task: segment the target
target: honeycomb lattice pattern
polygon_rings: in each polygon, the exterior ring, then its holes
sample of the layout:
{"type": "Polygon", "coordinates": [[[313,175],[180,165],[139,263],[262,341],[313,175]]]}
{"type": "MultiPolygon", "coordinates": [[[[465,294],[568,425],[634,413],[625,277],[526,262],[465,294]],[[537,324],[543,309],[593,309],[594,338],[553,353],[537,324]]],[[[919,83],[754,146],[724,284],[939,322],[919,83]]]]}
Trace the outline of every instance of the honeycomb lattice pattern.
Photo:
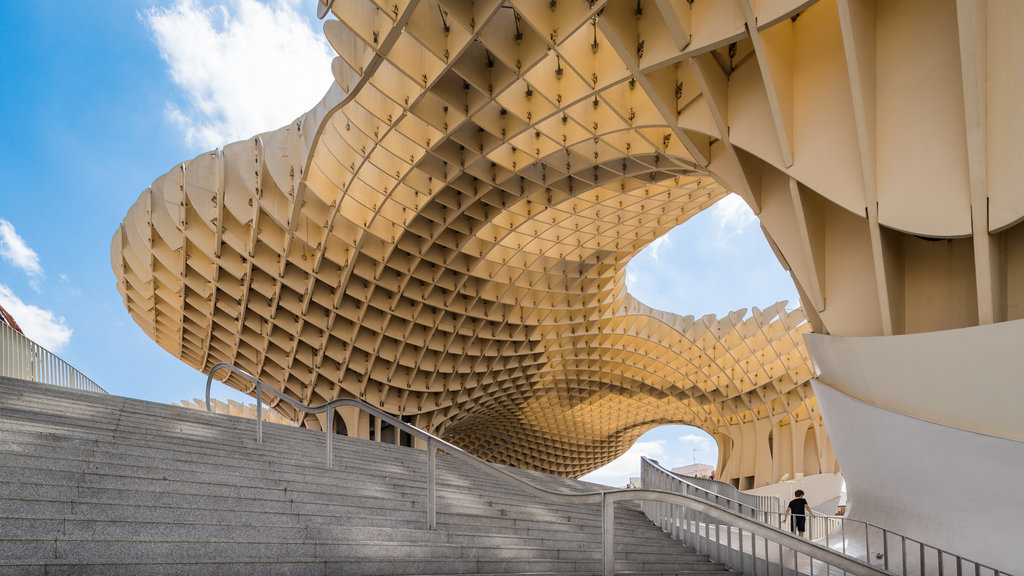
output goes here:
{"type": "MultiPolygon", "coordinates": [[[[348,0],[335,6],[324,32],[339,54],[332,67],[337,82],[315,109],[286,127],[200,155],[157,179],[132,207],[112,240],[112,264],[125,305],[146,334],[185,363],[205,372],[216,362],[231,362],[309,404],[346,396],[364,399],[493,461],[571,476],[583,475],[622,454],[645,431],[667,422],[696,425],[722,438],[746,422],[768,418],[773,422],[820,419],[807,381],[812,371],[800,334],[809,329],[801,310],[785,311],[786,304],[695,319],[652,310],[630,297],[624,285],[625,265],[640,249],[729,193],[707,171],[711,150],[723,142],[680,125],[679,115],[708,114],[699,67],[685,62],[700,54],[728,64],[750,55],[751,40],[727,28],[687,47],[678,2],[484,1],[381,2],[348,0]]],[[[229,379],[229,385],[249,391],[246,381],[229,379]]]]}

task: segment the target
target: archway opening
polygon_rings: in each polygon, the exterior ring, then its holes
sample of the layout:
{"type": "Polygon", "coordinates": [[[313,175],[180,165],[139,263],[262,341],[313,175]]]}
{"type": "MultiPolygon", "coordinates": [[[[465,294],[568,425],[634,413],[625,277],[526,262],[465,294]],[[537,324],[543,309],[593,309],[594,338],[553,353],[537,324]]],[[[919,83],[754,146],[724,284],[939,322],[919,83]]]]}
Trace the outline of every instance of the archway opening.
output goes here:
{"type": "Polygon", "coordinates": [[[818,450],[817,435],[814,427],[809,427],[805,435],[803,459],[804,474],[808,476],[821,473],[818,455],[818,450]]]}
{"type": "Polygon", "coordinates": [[[347,436],[349,435],[348,430],[346,423],[344,419],[340,413],[335,412],[332,424],[332,431],[336,434],[347,436]]]}
{"type": "Polygon", "coordinates": [[[738,195],[730,194],[654,241],[632,259],[627,266],[626,285],[632,295],[648,306],[681,315],[701,316],[712,313],[721,317],[731,311],[754,306],[764,308],[786,299],[790,309],[800,306],[798,293],[790,275],[782,267],[763,234],[756,216],[738,195]]]}
{"type": "Polygon", "coordinates": [[[645,433],[621,456],[605,466],[582,477],[582,480],[618,487],[625,487],[632,483],[638,485],[641,457],[645,456],[656,461],[665,468],[672,470],[681,470],[681,475],[712,477],[719,459],[719,448],[715,439],[704,430],[692,426],[671,424],[657,427],[645,433]]]}

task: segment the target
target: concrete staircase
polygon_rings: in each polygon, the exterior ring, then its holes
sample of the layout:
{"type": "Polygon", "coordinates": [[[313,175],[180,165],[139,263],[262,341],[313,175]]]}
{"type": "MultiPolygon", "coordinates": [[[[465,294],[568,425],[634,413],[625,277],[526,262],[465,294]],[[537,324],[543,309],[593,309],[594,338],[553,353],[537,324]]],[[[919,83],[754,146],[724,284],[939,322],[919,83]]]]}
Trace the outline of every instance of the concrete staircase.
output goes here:
{"type": "MultiPolygon", "coordinates": [[[[426,530],[425,495],[426,452],[339,436],[334,446],[334,469],[324,468],[324,433],[265,423],[263,444],[256,444],[254,421],[120,397],[95,394],[0,378],[0,574],[314,574],[370,575],[483,574],[600,574],[600,523],[599,507],[569,507],[540,500],[448,456],[438,453],[438,529],[426,530]]],[[[616,571],[621,574],[727,574],[724,568],[669,538],[633,507],[619,506],[616,511],[616,571]]],[[[523,471],[515,472],[536,482],[566,490],[593,491],[594,485],[523,471]]]]}

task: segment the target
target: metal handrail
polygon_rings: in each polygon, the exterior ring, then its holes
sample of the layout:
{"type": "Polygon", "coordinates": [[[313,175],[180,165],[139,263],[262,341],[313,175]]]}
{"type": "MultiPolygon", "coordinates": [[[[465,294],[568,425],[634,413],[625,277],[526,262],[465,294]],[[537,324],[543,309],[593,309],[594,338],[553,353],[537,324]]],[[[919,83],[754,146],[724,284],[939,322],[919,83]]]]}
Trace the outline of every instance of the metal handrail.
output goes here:
{"type": "Polygon", "coordinates": [[[641,462],[642,466],[646,464],[655,468],[659,471],[686,485],[693,492],[698,492],[698,497],[703,500],[717,504],[731,510],[735,507],[738,513],[743,514],[743,509],[746,508],[750,511],[750,516],[755,518],[759,515],[763,515],[772,512],[760,509],[753,505],[710,490],[691,482],[687,478],[678,475],[663,467],[655,461],[645,456],[641,456],[641,462]],[[699,496],[702,492],[704,496],[699,496]]]}
{"type": "MultiPolygon", "coordinates": [[[[868,522],[837,516],[815,513],[812,518],[822,518],[824,529],[819,528],[819,535],[815,536],[815,523],[808,522],[808,540],[817,542],[817,546],[835,550],[834,546],[841,546],[841,553],[850,557],[860,559],[847,550],[847,537],[864,533],[864,561],[870,564],[872,560],[881,564],[881,568],[894,575],[905,576],[944,573],[959,576],[966,574],[1001,576],[1010,576],[1007,573],[868,522]],[[872,535],[878,543],[872,559],[872,535]],[[833,543],[831,536],[838,533],[840,540],[833,543]],[[854,529],[848,529],[847,524],[858,526],[854,529]],[[908,557],[908,544],[912,554],[908,557]]],[[[649,476],[643,473],[649,470],[656,471],[681,486],[687,494],[718,504],[725,503],[725,508],[735,507],[738,513],[757,519],[770,526],[785,530],[781,520],[785,512],[756,509],[745,503],[720,495],[668,470],[649,458],[642,457],[642,476],[645,486],[649,476]]]]}
{"type": "MultiPolygon", "coordinates": [[[[780,509],[761,508],[756,504],[729,496],[725,496],[720,492],[702,485],[711,482],[724,487],[732,488],[741,496],[752,496],[751,500],[757,503],[768,502],[779,502],[778,498],[771,496],[757,496],[744,494],[730,484],[714,480],[704,479],[695,479],[679,475],[672,471],[663,467],[655,460],[642,456],[641,463],[649,466],[687,486],[690,491],[703,499],[717,503],[724,502],[726,507],[730,509],[735,506],[739,512],[743,514],[743,508],[747,508],[749,517],[761,518],[763,523],[786,530],[781,519],[787,513],[780,509]],[[772,518],[778,521],[770,520],[772,518]]],[[[806,515],[810,519],[821,519],[825,529],[814,529],[814,523],[808,523],[808,531],[809,539],[814,540],[813,533],[828,533],[830,520],[847,520],[843,517],[826,515],[818,513],[813,515],[806,515]]]]}
{"type": "Polygon", "coordinates": [[[20,379],[50,385],[104,394],[108,393],[90,379],[59,357],[5,323],[0,322],[0,376],[20,379]]]}
{"type": "Polygon", "coordinates": [[[218,371],[225,368],[254,384],[257,403],[257,441],[262,443],[262,392],[267,391],[299,410],[312,414],[327,413],[327,455],[331,457],[331,436],[330,427],[334,408],[338,406],[354,406],[410,434],[427,442],[428,461],[427,490],[427,529],[436,529],[436,473],[435,452],[439,448],[505,481],[509,480],[530,493],[557,502],[571,504],[601,503],[602,519],[602,559],[604,576],[614,576],[614,503],[621,501],[651,501],[688,510],[708,522],[715,520],[717,526],[728,526],[730,530],[738,530],[741,538],[748,532],[752,540],[761,537],[767,545],[768,540],[778,543],[780,552],[783,548],[853,574],[871,576],[883,576],[885,573],[866,563],[826,548],[822,548],[789,533],[742,516],[728,509],[689,495],[660,490],[642,489],[616,489],[601,491],[569,493],[542,488],[530,483],[447,442],[366,403],[355,399],[337,399],[318,406],[308,406],[291,398],[252,375],[228,363],[223,362],[214,365],[210,370],[207,381],[207,410],[211,411],[210,392],[213,376],[218,371]]]}
{"type": "Polygon", "coordinates": [[[756,495],[743,492],[730,483],[724,482],[710,478],[705,478],[685,476],[681,476],[669,470],[673,474],[689,483],[703,488],[708,491],[736,500],[743,502],[750,506],[769,512],[776,512],[781,511],[782,499],[771,495],[756,495]]]}

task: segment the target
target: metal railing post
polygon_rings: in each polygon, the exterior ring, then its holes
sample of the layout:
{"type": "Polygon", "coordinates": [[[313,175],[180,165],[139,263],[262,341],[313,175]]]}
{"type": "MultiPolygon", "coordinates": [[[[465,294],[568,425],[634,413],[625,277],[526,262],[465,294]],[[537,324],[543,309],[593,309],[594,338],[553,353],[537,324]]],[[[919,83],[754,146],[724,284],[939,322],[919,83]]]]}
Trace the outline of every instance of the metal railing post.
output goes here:
{"type": "Polygon", "coordinates": [[[846,519],[844,518],[841,524],[842,551],[844,555],[847,554],[847,542],[845,533],[846,519]]]}
{"type": "Polygon", "coordinates": [[[740,566],[739,567],[739,572],[743,573],[745,569],[744,550],[744,542],[743,531],[741,528],[738,532],[739,541],[738,545],[740,566]]]}
{"type": "Polygon", "coordinates": [[[733,565],[732,560],[733,555],[732,552],[733,549],[732,544],[732,527],[727,525],[726,527],[727,553],[727,558],[726,567],[731,570],[733,565]]]}
{"type": "Polygon", "coordinates": [[[888,538],[888,534],[887,530],[883,528],[882,530],[883,546],[883,565],[886,570],[890,569],[889,568],[889,553],[888,538]]]}
{"type": "Polygon", "coordinates": [[[907,576],[907,557],[906,538],[901,535],[901,553],[902,567],[901,576],[907,576]]]}
{"type": "Polygon", "coordinates": [[[326,436],[326,463],[328,468],[332,468],[333,461],[332,454],[332,442],[333,408],[328,408],[326,415],[326,422],[325,426],[326,436]]]}
{"type": "Polygon", "coordinates": [[[262,389],[263,385],[262,381],[258,381],[257,386],[256,384],[257,394],[257,443],[262,443],[262,389]]]}
{"type": "Polygon", "coordinates": [[[604,576],[614,576],[615,561],[614,558],[614,502],[609,500],[607,492],[602,495],[602,542],[603,572],[604,576]]]}
{"type": "MultiPolygon", "coordinates": [[[[780,575],[784,575],[784,551],[782,542],[780,541],[778,544],[779,571],[780,575]]],[[[766,561],[768,555],[766,546],[766,561]]],[[[794,550],[794,561],[796,557],[794,550]]]]}
{"type": "Polygon", "coordinates": [[[870,563],[870,537],[869,526],[866,522],[865,525],[865,561],[870,563]]]}
{"type": "Polygon", "coordinates": [[[428,469],[427,474],[427,504],[426,502],[428,530],[436,530],[436,448],[433,438],[427,440],[427,465],[428,469]]]}

